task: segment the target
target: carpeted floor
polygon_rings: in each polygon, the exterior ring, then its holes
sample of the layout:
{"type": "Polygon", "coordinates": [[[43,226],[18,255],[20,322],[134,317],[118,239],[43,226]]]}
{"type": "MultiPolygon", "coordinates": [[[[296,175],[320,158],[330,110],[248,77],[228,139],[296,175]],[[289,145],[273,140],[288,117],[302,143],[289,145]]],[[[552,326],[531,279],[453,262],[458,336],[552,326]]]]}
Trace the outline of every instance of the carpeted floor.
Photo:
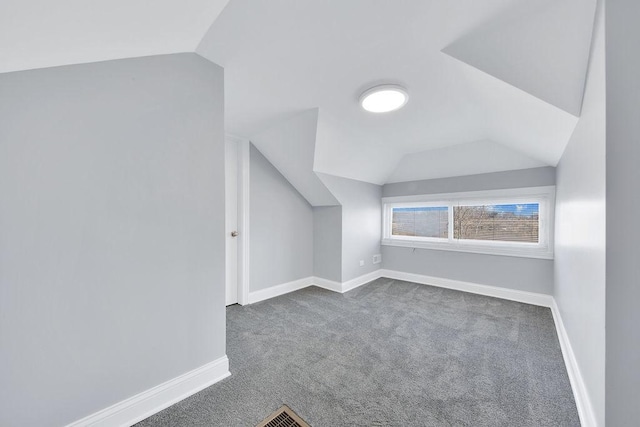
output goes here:
{"type": "Polygon", "coordinates": [[[137,426],[254,426],[283,404],[287,404],[313,427],[342,426],[579,426],[579,420],[550,310],[545,308],[445,289],[382,278],[347,293],[340,294],[313,287],[248,306],[232,306],[227,309],[227,353],[230,360],[232,376],[141,422],[137,426]]]}

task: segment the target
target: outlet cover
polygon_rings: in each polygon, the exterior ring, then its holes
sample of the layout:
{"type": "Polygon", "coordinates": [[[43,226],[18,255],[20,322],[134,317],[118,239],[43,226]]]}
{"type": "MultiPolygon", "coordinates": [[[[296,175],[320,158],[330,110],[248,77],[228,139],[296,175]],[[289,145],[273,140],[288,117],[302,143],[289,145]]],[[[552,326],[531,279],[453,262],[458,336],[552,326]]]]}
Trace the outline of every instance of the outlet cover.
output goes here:
{"type": "Polygon", "coordinates": [[[364,266],[365,264],[364,260],[360,260],[359,264],[360,266],[364,266]]]}
{"type": "Polygon", "coordinates": [[[373,254],[372,260],[373,264],[377,264],[381,263],[382,257],[382,255],[380,254],[375,254],[374,256],[373,254]]]}

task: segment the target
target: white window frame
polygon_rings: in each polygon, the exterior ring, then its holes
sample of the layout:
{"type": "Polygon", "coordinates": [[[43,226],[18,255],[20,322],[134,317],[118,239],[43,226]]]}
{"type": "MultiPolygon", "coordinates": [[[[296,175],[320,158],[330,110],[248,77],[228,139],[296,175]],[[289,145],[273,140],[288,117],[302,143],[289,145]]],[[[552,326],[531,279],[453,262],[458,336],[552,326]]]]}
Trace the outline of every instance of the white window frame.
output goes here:
{"type": "Polygon", "coordinates": [[[553,259],[554,210],[555,202],[555,186],[535,187],[468,192],[388,197],[382,198],[383,222],[382,226],[383,230],[381,245],[464,252],[545,259],[553,259]],[[453,233],[454,224],[453,219],[454,207],[462,205],[527,204],[534,203],[539,205],[539,243],[460,239],[453,239],[453,233]],[[448,207],[448,238],[417,237],[411,236],[392,236],[392,208],[409,208],[411,207],[448,207]]]}

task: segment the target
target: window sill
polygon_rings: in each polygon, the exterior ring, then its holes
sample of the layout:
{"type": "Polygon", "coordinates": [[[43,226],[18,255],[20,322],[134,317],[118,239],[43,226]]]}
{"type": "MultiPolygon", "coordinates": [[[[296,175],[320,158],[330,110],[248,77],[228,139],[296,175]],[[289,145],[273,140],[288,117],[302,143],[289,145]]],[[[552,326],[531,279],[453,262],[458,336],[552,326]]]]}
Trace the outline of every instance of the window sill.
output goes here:
{"type": "Polygon", "coordinates": [[[552,260],[554,256],[552,251],[546,248],[521,248],[507,247],[491,246],[468,244],[458,244],[429,242],[410,240],[388,239],[382,239],[381,244],[385,246],[402,247],[424,249],[447,251],[462,252],[493,255],[530,258],[543,259],[548,259],[552,260]]]}

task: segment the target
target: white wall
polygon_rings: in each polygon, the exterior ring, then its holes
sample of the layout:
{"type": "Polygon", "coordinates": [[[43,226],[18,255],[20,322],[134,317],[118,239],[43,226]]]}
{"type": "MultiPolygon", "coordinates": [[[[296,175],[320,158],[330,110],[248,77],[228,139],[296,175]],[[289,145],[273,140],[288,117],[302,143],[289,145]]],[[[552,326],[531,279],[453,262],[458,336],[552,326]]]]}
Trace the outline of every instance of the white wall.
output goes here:
{"type": "Polygon", "coordinates": [[[381,227],[381,186],[345,178],[319,173],[320,178],[342,205],[342,282],[347,281],[381,268],[381,264],[372,264],[372,255],[380,253],[381,227]],[[364,261],[364,265],[360,266],[360,260],[364,261]]]}
{"type": "Polygon", "coordinates": [[[640,181],[640,122],[638,112],[640,101],[640,86],[637,79],[640,74],[640,56],[638,50],[640,43],[640,3],[636,0],[606,0],[606,114],[607,128],[606,133],[607,213],[606,302],[606,417],[607,427],[637,425],[640,418],[640,406],[638,396],[640,384],[640,311],[637,306],[640,301],[640,265],[638,251],[640,228],[638,224],[638,213],[640,209],[640,193],[637,188],[640,181]]]}
{"type": "MultiPolygon", "coordinates": [[[[388,246],[382,245],[383,268],[411,273],[538,293],[551,294],[553,290],[553,260],[526,258],[424,249],[417,249],[388,246]]],[[[388,184],[384,185],[382,194],[385,197],[503,189],[555,185],[555,170],[551,167],[530,169],[446,178],[388,184]]]]}
{"type": "Polygon", "coordinates": [[[313,242],[313,209],[305,199],[260,152],[253,144],[250,153],[250,293],[313,275],[314,267],[313,242]]]}
{"type": "Polygon", "coordinates": [[[177,54],[0,74],[0,315],[0,426],[60,426],[74,421],[225,355],[224,262],[224,174],[223,69],[193,54],[177,54]]]}
{"type": "Polygon", "coordinates": [[[557,167],[557,176],[555,240],[554,295],[588,392],[598,424],[604,427],[605,337],[605,253],[606,248],[605,133],[605,81],[604,18],[602,10],[598,10],[591,56],[581,117],[557,167]]]}

